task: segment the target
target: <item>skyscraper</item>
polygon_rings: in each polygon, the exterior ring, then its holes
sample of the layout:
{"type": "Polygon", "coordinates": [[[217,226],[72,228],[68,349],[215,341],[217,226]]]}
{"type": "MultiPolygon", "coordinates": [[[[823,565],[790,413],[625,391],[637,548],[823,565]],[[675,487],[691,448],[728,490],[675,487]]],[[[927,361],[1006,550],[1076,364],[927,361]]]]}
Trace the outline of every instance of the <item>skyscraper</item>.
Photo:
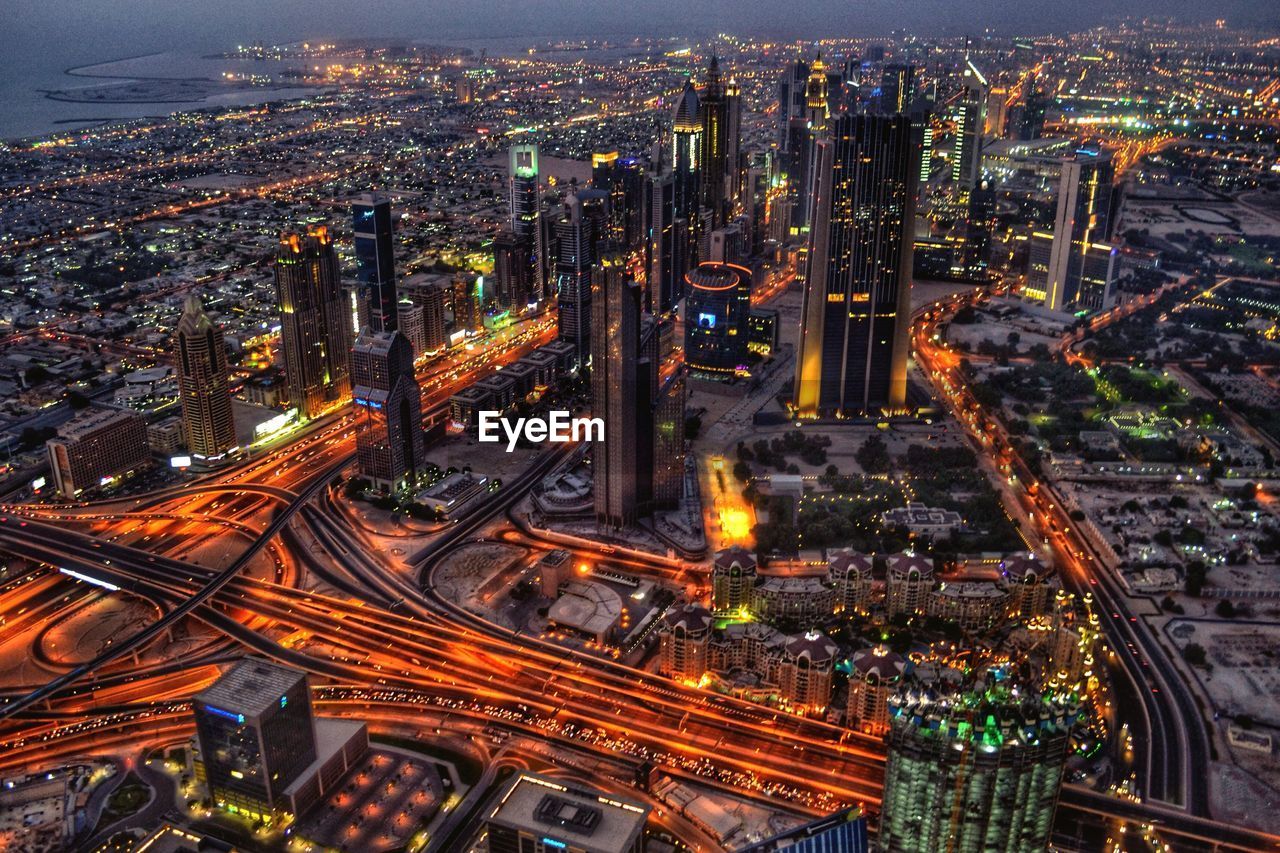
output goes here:
{"type": "Polygon", "coordinates": [[[391,331],[397,328],[397,305],[392,222],[390,201],[367,193],[352,205],[359,319],[361,329],[367,328],[376,332],[391,331]]]}
{"type": "Polygon", "coordinates": [[[901,694],[890,699],[889,751],[878,846],[887,853],[933,853],[940,850],[996,850],[1035,853],[1048,849],[1072,728],[1079,712],[1073,702],[1051,696],[1014,699],[998,688],[985,694],[970,693],[941,700],[901,694]]]}
{"type": "Polygon", "coordinates": [[[546,268],[547,260],[544,241],[539,169],[539,149],[535,144],[512,145],[509,155],[511,230],[520,238],[520,246],[529,253],[525,259],[528,269],[528,276],[534,301],[541,301],[546,295],[546,268]]]}
{"type": "Polygon", "coordinates": [[[595,264],[599,236],[604,224],[602,220],[603,205],[588,206],[584,201],[586,194],[593,191],[581,191],[567,196],[560,216],[554,224],[558,247],[555,269],[555,280],[558,297],[559,338],[575,345],[581,357],[590,351],[593,288],[592,283],[592,269],[595,264]]]}
{"type": "Polygon", "coordinates": [[[517,235],[513,231],[504,229],[494,236],[493,243],[495,295],[498,306],[516,312],[523,311],[531,300],[532,294],[530,265],[527,260],[532,253],[526,239],[517,235]]]}
{"type": "Polygon", "coordinates": [[[727,221],[733,217],[738,207],[742,202],[744,165],[742,150],[742,110],[743,106],[741,89],[735,78],[731,77],[725,87],[724,100],[725,126],[725,217],[727,221]]]}
{"type": "Polygon", "coordinates": [[[360,473],[378,488],[388,492],[396,492],[414,483],[425,462],[425,447],[422,426],[421,394],[414,372],[412,349],[406,337],[397,331],[384,332],[364,332],[357,339],[351,354],[351,369],[356,417],[357,457],[360,473]]]}
{"type": "Polygon", "coordinates": [[[691,82],[687,80],[676,107],[673,120],[673,173],[675,177],[675,201],[676,215],[692,222],[696,218],[701,196],[702,160],[704,153],[703,130],[699,97],[691,82]]]}
{"type": "Polygon", "coordinates": [[[729,146],[727,134],[729,124],[725,91],[716,56],[713,54],[708,67],[700,100],[700,117],[702,129],[702,168],[700,186],[701,204],[712,212],[712,229],[720,226],[726,219],[726,189],[727,169],[726,154],[729,146]]]}
{"type": "Polygon", "coordinates": [[[482,316],[480,286],[479,279],[473,279],[469,273],[457,273],[451,282],[451,301],[454,318],[454,332],[462,331],[469,335],[477,333],[482,329],[482,316]]]}
{"type": "Polygon", "coordinates": [[[879,102],[879,112],[887,114],[906,113],[915,95],[915,69],[911,64],[891,63],[882,68],[879,102]]]}
{"type": "Polygon", "coordinates": [[[304,419],[313,418],[349,397],[348,357],[351,339],[348,304],[341,284],[337,255],[326,227],[309,228],[304,236],[291,231],[283,234],[277,250],[275,269],[276,294],[281,314],[281,337],[290,402],[304,419]]]}
{"type": "Polygon", "coordinates": [[[195,461],[208,463],[220,461],[237,448],[236,433],[229,390],[226,351],[222,332],[204,311],[199,296],[192,294],[187,298],[176,332],[178,385],[181,400],[183,428],[188,452],[195,461]]]}
{"type": "Polygon", "coordinates": [[[819,54],[809,68],[809,76],[806,82],[803,120],[794,140],[789,144],[789,156],[788,173],[791,179],[789,183],[795,195],[795,204],[792,216],[792,225],[801,229],[812,224],[812,195],[815,185],[816,148],[818,140],[826,135],[829,115],[828,80],[825,64],[819,54]]]}
{"type": "Polygon", "coordinates": [[[952,156],[952,180],[955,184],[961,204],[967,204],[969,193],[976,184],[979,177],[988,87],[988,82],[966,53],[964,68],[962,77],[963,85],[962,91],[953,108],[955,127],[952,156]]]}
{"type": "Polygon", "coordinates": [[[905,406],[914,210],[921,143],[920,126],[904,115],[840,115],[831,125],[828,136],[818,141],[815,156],[813,222],[808,241],[808,264],[804,292],[795,386],[795,409],[801,417],[871,413],[905,406]]]}
{"type": "Polygon", "coordinates": [[[644,221],[646,178],[643,165],[634,157],[621,157],[616,149],[602,149],[592,153],[592,188],[607,193],[608,200],[607,229],[608,237],[629,249],[641,245],[644,234],[644,221]]]}
{"type": "Polygon", "coordinates": [[[1049,310],[1061,311],[1078,304],[1098,311],[1107,307],[1111,298],[1110,288],[1115,276],[1115,249],[1108,242],[1114,168],[1109,152],[1081,149],[1062,159],[1054,222],[1052,232],[1035,231],[1030,240],[1027,279],[1023,294],[1027,298],[1042,302],[1049,310]]]}
{"type": "Polygon", "coordinates": [[[600,527],[621,528],[633,525],[638,513],[636,455],[637,451],[638,367],[640,340],[640,287],[629,278],[624,259],[620,254],[609,252],[601,260],[592,277],[592,321],[596,328],[592,341],[591,380],[594,416],[605,420],[604,441],[595,443],[592,450],[593,486],[596,518],[600,527]]]}
{"type": "Polygon", "coordinates": [[[677,216],[675,202],[676,191],[675,176],[669,172],[665,174],[651,174],[647,180],[645,260],[647,293],[646,307],[655,313],[664,314],[671,312],[682,295],[682,277],[688,246],[688,237],[686,233],[686,221],[677,216]]]}
{"type": "Polygon", "coordinates": [[[425,353],[435,353],[443,350],[447,342],[445,319],[445,308],[450,299],[450,285],[446,280],[439,279],[414,286],[406,292],[412,304],[423,308],[423,340],[425,353]]]}
{"type": "Polygon", "coordinates": [[[268,822],[273,812],[280,810],[284,791],[318,756],[306,673],[257,658],[246,658],[220,677],[212,686],[196,696],[192,702],[203,775],[216,805],[268,822]]]}
{"type": "Polygon", "coordinates": [[[802,122],[806,100],[806,87],[809,71],[808,63],[798,60],[789,64],[778,82],[778,147],[780,151],[788,152],[790,138],[789,131],[793,122],[802,122]]]}

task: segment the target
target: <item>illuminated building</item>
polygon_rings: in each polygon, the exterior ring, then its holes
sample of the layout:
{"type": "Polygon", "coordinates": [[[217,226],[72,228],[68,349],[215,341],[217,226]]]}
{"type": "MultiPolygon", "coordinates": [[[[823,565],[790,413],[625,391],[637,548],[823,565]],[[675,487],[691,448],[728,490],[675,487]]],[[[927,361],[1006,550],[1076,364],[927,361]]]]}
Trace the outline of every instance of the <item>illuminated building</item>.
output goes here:
{"type": "Polygon", "coordinates": [[[317,757],[317,744],[306,672],[256,658],[246,658],[231,668],[192,701],[204,780],[214,801],[222,808],[266,820],[286,806],[285,791],[317,757]]]}
{"type": "Polygon", "coordinates": [[[700,183],[702,179],[704,148],[700,101],[691,81],[687,81],[677,103],[673,120],[673,172],[675,184],[675,216],[692,224],[697,216],[701,194],[700,183]]]}
{"type": "Polygon", "coordinates": [[[685,338],[685,362],[691,370],[730,378],[747,363],[751,276],[748,269],[733,264],[706,262],[686,273],[685,338]]]}
{"type": "Polygon", "coordinates": [[[601,150],[592,153],[592,188],[607,193],[608,199],[607,231],[609,238],[630,249],[641,245],[644,234],[644,224],[646,177],[642,164],[633,157],[620,157],[617,150],[601,150]]]}
{"type": "Polygon", "coordinates": [[[839,592],[839,610],[847,616],[869,612],[871,594],[873,586],[873,564],[870,557],[849,549],[838,549],[829,553],[827,581],[839,592]]]}
{"type": "Polygon", "coordinates": [[[930,559],[910,553],[902,553],[887,557],[886,594],[886,611],[889,617],[901,614],[915,615],[924,613],[928,594],[932,590],[934,581],[934,566],[930,559]]]}
{"type": "Polygon", "coordinates": [[[604,226],[604,194],[589,190],[567,196],[561,215],[554,224],[558,247],[555,269],[555,279],[558,296],[559,339],[574,346],[583,358],[590,350],[592,316],[592,270],[596,263],[601,232],[604,226]]]}
{"type": "Polygon", "coordinates": [[[684,497],[686,454],[685,444],[686,400],[686,381],[683,373],[676,372],[658,390],[657,400],[653,403],[653,425],[654,445],[652,494],[650,506],[654,509],[675,509],[684,497]]]}
{"type": "Polygon", "coordinates": [[[991,257],[991,244],[996,227],[996,200],[994,191],[989,180],[982,178],[969,194],[967,219],[962,257],[962,272],[967,281],[982,282],[988,280],[991,257]]]}
{"type": "Polygon", "coordinates": [[[851,807],[745,847],[738,848],[738,853],[867,853],[872,849],[868,839],[867,820],[860,807],[851,807]]]}
{"type": "Polygon", "coordinates": [[[451,296],[451,283],[442,277],[434,280],[417,284],[405,291],[412,304],[422,309],[423,338],[423,350],[415,350],[415,355],[440,352],[445,349],[447,341],[445,317],[445,308],[451,296]]]}
{"type": "Polygon", "coordinates": [[[809,68],[806,62],[798,60],[787,66],[778,83],[778,148],[783,151],[787,151],[792,138],[790,130],[794,123],[799,124],[803,123],[806,100],[806,86],[809,74],[809,68]]]}
{"type": "Polygon", "coordinates": [[[833,123],[829,136],[817,141],[813,228],[810,232],[795,386],[795,409],[799,416],[851,415],[903,409],[906,398],[912,240],[916,187],[921,146],[920,125],[905,116],[841,115],[833,123]]]}
{"type": "Polygon", "coordinates": [[[1068,752],[1070,733],[1079,711],[1072,702],[1049,696],[1026,696],[1017,700],[1003,690],[935,698],[913,694],[891,696],[889,747],[878,845],[885,853],[932,853],[939,850],[997,850],[1030,853],[1049,849],[1054,816],[1068,752]]]}
{"type": "Polygon", "coordinates": [[[1042,136],[1048,100],[1047,95],[1041,89],[1036,78],[1031,75],[1025,85],[1022,104],[1016,109],[1012,122],[1012,133],[1016,139],[1026,141],[1038,139],[1042,136]]]}
{"type": "Polygon", "coordinates": [[[665,614],[658,632],[660,641],[659,672],[667,677],[688,682],[698,682],[708,670],[708,646],[714,623],[711,612],[700,605],[691,603],[678,607],[674,607],[665,614]]]}
{"type": "Polygon", "coordinates": [[[780,317],[777,310],[753,308],[748,313],[748,350],[767,356],[778,349],[780,329],[780,317]]]}
{"type": "Polygon", "coordinates": [[[742,101],[741,90],[736,80],[731,76],[724,89],[725,148],[723,157],[725,165],[725,217],[731,218],[742,199],[743,158],[741,149],[742,101]]]}
{"type": "Polygon", "coordinates": [[[545,296],[547,259],[542,221],[542,206],[539,179],[539,149],[535,144],[512,145],[509,154],[509,182],[511,221],[511,230],[518,239],[518,244],[526,254],[523,258],[528,270],[526,278],[530,285],[533,301],[541,301],[545,296]]]}
{"type": "Polygon", "coordinates": [[[805,86],[804,111],[791,133],[786,149],[785,164],[789,187],[794,194],[794,205],[791,217],[792,226],[802,231],[813,224],[813,194],[816,187],[817,143],[826,133],[830,114],[826,66],[819,54],[810,66],[805,86]]]}
{"type": "Polygon", "coordinates": [[[637,420],[642,403],[638,398],[638,366],[640,343],[640,287],[629,279],[622,255],[609,252],[602,258],[593,275],[593,321],[598,332],[592,337],[592,365],[590,374],[593,400],[592,415],[605,421],[605,439],[592,447],[593,488],[596,518],[600,527],[621,528],[633,525],[638,515],[637,470],[637,420]]]}
{"type": "Polygon", "coordinates": [[[1010,591],[1010,614],[1016,618],[1029,618],[1044,615],[1047,611],[1053,592],[1052,586],[1049,581],[1055,574],[1052,568],[1047,567],[1032,556],[1016,555],[1001,560],[1000,569],[1010,591]]]}
{"type": "Polygon", "coordinates": [[[506,786],[485,820],[489,853],[643,853],[645,824],[650,808],[613,795],[587,789],[521,770],[506,786]]]}
{"type": "Polygon", "coordinates": [[[701,159],[700,197],[702,206],[711,212],[713,230],[725,221],[727,209],[727,180],[728,166],[726,157],[729,146],[728,134],[729,124],[726,98],[717,58],[713,54],[707,69],[700,98],[701,141],[703,149],[701,159]]]}
{"type": "Polygon", "coordinates": [[[750,610],[754,602],[754,588],[757,577],[757,561],[749,551],[739,546],[734,546],[717,553],[711,571],[713,610],[718,613],[734,613],[750,610]]]}
{"type": "Polygon", "coordinates": [[[107,485],[134,472],[150,460],[146,420],[140,415],[130,411],[111,409],[90,409],[59,427],[57,436],[45,443],[50,466],[52,484],[64,498],[72,499],[85,490],[107,485]]]}
{"type": "Polygon", "coordinates": [[[956,185],[963,203],[967,204],[969,191],[977,184],[980,173],[982,141],[984,129],[988,82],[969,58],[967,52],[962,77],[962,92],[953,106],[953,117],[955,125],[952,156],[952,180],[956,185]]]}
{"type": "Polygon", "coordinates": [[[880,88],[879,111],[886,114],[907,113],[915,95],[915,69],[911,64],[891,63],[885,65],[882,70],[880,88]]]}
{"type": "Polygon", "coordinates": [[[369,194],[362,197],[352,205],[359,325],[360,329],[369,329],[375,332],[390,331],[397,329],[397,304],[391,207],[389,200],[369,194]]]}
{"type": "Polygon", "coordinates": [[[860,650],[851,656],[846,709],[846,725],[850,728],[876,736],[883,736],[889,732],[889,698],[895,691],[909,664],[903,657],[882,644],[874,647],[860,650]]]}
{"type": "Polygon", "coordinates": [[[531,268],[528,259],[531,249],[526,238],[521,237],[509,230],[503,230],[493,238],[495,297],[498,306],[516,312],[523,311],[532,300],[531,268]]]}
{"type": "Polygon", "coordinates": [[[925,615],[956,624],[962,631],[969,632],[992,629],[1004,621],[1008,611],[1010,595],[1004,583],[985,581],[947,581],[941,583],[927,594],[925,605],[925,615]]]}
{"type": "Polygon", "coordinates": [[[1023,290],[1024,298],[1040,302],[1049,310],[1064,311],[1076,306],[1095,311],[1110,307],[1119,251],[1106,242],[1109,233],[1113,168],[1110,153],[1082,149],[1062,159],[1054,223],[1051,232],[1037,231],[1031,235],[1026,283],[1023,290]]]}
{"type": "Polygon", "coordinates": [[[470,336],[482,331],[483,319],[480,305],[482,282],[481,278],[472,279],[467,273],[458,273],[453,279],[451,285],[451,299],[455,332],[461,331],[470,336]]]}
{"type": "Polygon", "coordinates": [[[275,269],[275,284],[281,322],[281,338],[290,402],[304,419],[313,418],[349,397],[348,355],[351,340],[348,304],[341,284],[337,256],[327,228],[310,228],[304,236],[288,231],[282,237],[277,250],[275,269]]]}
{"type": "Polygon", "coordinates": [[[683,274],[688,262],[689,240],[687,220],[677,216],[676,199],[676,179],[674,173],[650,174],[647,182],[645,260],[647,301],[648,309],[659,314],[667,314],[675,310],[676,303],[683,297],[683,274]]]}
{"type": "Polygon", "coordinates": [[[415,357],[428,353],[427,341],[426,312],[422,306],[414,304],[412,300],[406,297],[397,304],[398,329],[409,342],[415,357]]]}
{"type": "Polygon", "coordinates": [[[834,666],[839,646],[819,630],[811,630],[803,634],[787,638],[784,642],[772,676],[778,686],[779,696],[784,705],[802,713],[819,714],[830,704],[834,666]]]}
{"type": "Polygon", "coordinates": [[[806,576],[782,576],[772,575],[758,579],[753,590],[751,610],[756,617],[766,622],[791,621],[803,624],[820,622],[830,618],[836,609],[837,591],[824,577],[806,576]]]}
{"type": "Polygon", "coordinates": [[[405,336],[396,331],[362,333],[357,339],[351,354],[351,370],[356,420],[357,458],[360,474],[385,492],[396,492],[414,483],[426,460],[422,427],[421,394],[414,372],[412,347],[405,336]]]}
{"type": "Polygon", "coordinates": [[[177,346],[177,375],[182,408],[182,421],[186,447],[193,460],[200,462],[216,462],[224,459],[238,447],[228,382],[226,348],[222,332],[205,312],[197,295],[191,294],[187,299],[175,334],[177,346]]]}

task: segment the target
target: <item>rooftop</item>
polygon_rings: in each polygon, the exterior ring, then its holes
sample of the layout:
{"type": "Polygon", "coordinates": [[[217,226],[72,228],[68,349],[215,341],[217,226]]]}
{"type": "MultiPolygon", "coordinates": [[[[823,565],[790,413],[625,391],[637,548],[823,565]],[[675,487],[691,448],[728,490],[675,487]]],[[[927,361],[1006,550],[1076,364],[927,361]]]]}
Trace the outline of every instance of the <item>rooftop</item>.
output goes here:
{"type": "Polygon", "coordinates": [[[650,808],[611,795],[583,788],[571,787],[561,782],[523,771],[510,783],[488,819],[491,824],[537,833],[544,833],[550,838],[597,853],[626,853],[643,830],[650,808]]]}

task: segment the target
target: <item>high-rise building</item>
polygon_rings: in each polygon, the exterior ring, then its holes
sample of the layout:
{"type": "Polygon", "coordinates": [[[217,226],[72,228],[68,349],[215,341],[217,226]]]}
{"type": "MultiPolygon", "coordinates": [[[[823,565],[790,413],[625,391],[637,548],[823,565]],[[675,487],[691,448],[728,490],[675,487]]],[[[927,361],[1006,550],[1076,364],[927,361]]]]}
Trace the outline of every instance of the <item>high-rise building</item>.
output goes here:
{"type": "Polygon", "coordinates": [[[675,201],[676,183],[674,173],[652,174],[648,178],[646,214],[647,235],[645,242],[646,291],[646,308],[658,314],[670,314],[683,294],[683,276],[688,248],[687,222],[677,216],[675,201]]]}
{"type": "Polygon", "coordinates": [[[873,736],[883,736],[889,732],[889,697],[894,694],[901,679],[907,670],[908,660],[882,644],[855,652],[850,660],[846,709],[846,726],[873,736]]]}
{"type": "Polygon", "coordinates": [[[885,114],[906,113],[915,97],[915,69],[911,64],[891,63],[882,68],[878,111],[885,114]]]}
{"type": "Polygon", "coordinates": [[[414,484],[425,463],[425,448],[422,424],[421,393],[415,377],[412,346],[402,333],[392,332],[363,332],[357,339],[351,354],[351,370],[356,418],[357,458],[360,474],[371,481],[375,487],[388,492],[396,492],[414,484]]]}
{"type": "Polygon", "coordinates": [[[523,311],[532,300],[531,271],[528,261],[531,251],[526,239],[509,230],[502,230],[493,239],[495,299],[498,306],[515,312],[523,311]]]}
{"type": "Polygon", "coordinates": [[[389,200],[367,193],[358,199],[352,206],[359,322],[361,330],[367,328],[376,332],[396,330],[398,321],[391,206],[389,200]]]}
{"type": "Polygon", "coordinates": [[[714,625],[713,614],[702,605],[691,603],[670,609],[664,616],[658,630],[660,646],[658,672],[667,677],[696,684],[708,670],[708,646],[714,625]]]}
{"type": "Polygon", "coordinates": [[[614,794],[596,791],[568,784],[560,780],[521,771],[506,785],[486,820],[489,853],[643,853],[645,824],[650,808],[614,794]]]}
{"type": "Polygon", "coordinates": [[[306,673],[257,658],[245,658],[192,701],[204,780],[216,805],[261,820],[267,820],[284,805],[284,791],[318,756],[306,673]]]}
{"type": "Polygon", "coordinates": [[[786,152],[791,138],[789,132],[793,122],[799,122],[803,120],[806,101],[806,86],[809,74],[808,63],[798,60],[787,66],[779,81],[778,88],[778,148],[786,152]]]}
{"type": "Polygon", "coordinates": [[[223,460],[238,447],[229,389],[226,350],[222,332],[204,311],[199,296],[192,294],[187,299],[175,334],[177,349],[177,375],[181,401],[183,430],[189,455],[197,462],[213,463],[223,460]]]}
{"type": "Polygon", "coordinates": [[[478,278],[474,279],[468,273],[457,273],[451,283],[451,301],[454,320],[454,332],[460,331],[470,335],[476,334],[482,329],[483,323],[481,304],[480,283],[478,278]]]}
{"type": "Polygon", "coordinates": [[[676,106],[673,119],[673,173],[675,177],[675,215],[692,223],[697,215],[702,191],[704,144],[700,99],[691,81],[687,81],[676,106]]]}
{"type": "Polygon", "coordinates": [[[637,423],[640,406],[647,404],[638,399],[638,366],[640,342],[640,287],[629,279],[623,256],[609,251],[594,270],[592,285],[592,321],[597,330],[591,341],[593,416],[605,420],[604,441],[594,443],[592,456],[594,501],[597,521],[602,527],[623,528],[634,524],[638,515],[637,470],[637,423]]]}
{"type": "Polygon", "coordinates": [[[712,212],[712,228],[718,227],[725,221],[727,209],[727,173],[728,127],[729,123],[725,90],[718,63],[717,57],[713,55],[708,66],[700,99],[701,138],[702,144],[700,195],[702,205],[712,212]]]}
{"type": "MultiPolygon", "coordinates": [[[[425,353],[435,353],[443,351],[447,342],[445,315],[446,306],[451,298],[451,287],[448,281],[438,279],[413,286],[407,290],[407,295],[411,302],[422,309],[425,353]]],[[[418,355],[424,354],[414,351],[418,355]]]]}
{"type": "Polygon", "coordinates": [[[1030,853],[1047,850],[1069,747],[1070,733],[1079,713],[1075,703],[1054,696],[1013,698],[1006,690],[994,689],[984,694],[972,693],[939,699],[913,694],[899,694],[890,698],[889,750],[878,844],[885,853],[932,853],[939,850],[997,850],[1030,853]]]}
{"type": "Polygon", "coordinates": [[[347,300],[341,283],[337,256],[327,228],[316,226],[303,235],[293,232],[283,234],[277,250],[275,269],[276,294],[281,314],[281,338],[290,403],[304,419],[313,418],[350,397],[348,367],[351,333],[347,300]]]}
{"type": "Polygon", "coordinates": [[[408,341],[415,358],[428,353],[425,311],[422,306],[415,304],[407,295],[397,304],[398,326],[399,330],[408,341]]]}
{"type": "Polygon", "coordinates": [[[656,398],[651,403],[653,412],[651,432],[653,439],[651,495],[643,496],[651,509],[672,509],[678,507],[684,496],[686,449],[685,444],[685,432],[686,382],[683,373],[677,371],[657,386],[656,398]]]}
{"type": "Polygon", "coordinates": [[[810,232],[795,386],[795,409],[800,416],[847,415],[900,409],[905,406],[914,210],[921,145],[920,125],[904,115],[845,115],[834,120],[828,136],[818,141],[815,157],[813,224],[810,232]]]}
{"type": "Polygon", "coordinates": [[[1082,149],[1062,158],[1053,229],[1049,232],[1037,231],[1032,234],[1029,247],[1029,264],[1023,297],[1041,302],[1050,310],[1061,311],[1077,305],[1094,310],[1102,310],[1110,305],[1112,284],[1115,278],[1117,250],[1107,242],[1112,198],[1113,164],[1109,153],[1082,149]]]}
{"type": "Polygon", "coordinates": [[[741,89],[735,78],[730,77],[724,90],[725,142],[724,160],[725,164],[725,215],[726,221],[733,217],[742,202],[744,169],[742,146],[742,113],[743,105],[741,89]]]}
{"type": "Polygon", "coordinates": [[[645,208],[646,176],[643,165],[635,157],[621,157],[616,149],[602,149],[592,153],[592,188],[607,193],[607,232],[608,238],[629,249],[641,246],[645,232],[645,208]]]}
{"type": "Polygon", "coordinates": [[[603,203],[593,207],[586,202],[589,190],[570,195],[566,198],[560,217],[554,222],[558,245],[555,269],[555,279],[558,296],[559,338],[575,345],[582,356],[590,351],[593,289],[592,284],[592,270],[596,262],[598,245],[603,224],[603,203]]]}
{"type": "Polygon", "coordinates": [[[1017,139],[1025,141],[1038,139],[1042,136],[1049,96],[1040,88],[1038,79],[1033,75],[1027,79],[1024,87],[1022,101],[1011,118],[1011,134],[1017,139]]]}
{"type": "Polygon", "coordinates": [[[512,145],[509,155],[511,229],[518,238],[520,247],[528,253],[524,260],[528,268],[527,278],[530,283],[533,301],[541,301],[546,295],[546,280],[547,260],[543,223],[539,168],[539,149],[535,144],[512,145]]]}
{"type": "Polygon", "coordinates": [[[952,180],[956,187],[962,203],[967,204],[968,194],[977,183],[980,176],[981,154],[987,97],[988,82],[966,54],[962,78],[962,92],[952,108],[955,126],[952,155],[952,180]]]}
{"type": "Polygon", "coordinates": [[[687,294],[685,314],[685,362],[692,371],[730,379],[747,364],[751,276],[749,270],[735,264],[707,261],[686,273],[687,294]]]}
{"type": "Polygon", "coordinates": [[[150,457],[145,419],[135,412],[115,409],[91,409],[78,415],[58,428],[58,435],[45,443],[53,485],[64,498],[72,499],[84,490],[109,485],[122,478],[128,476],[147,463],[150,457]]]}

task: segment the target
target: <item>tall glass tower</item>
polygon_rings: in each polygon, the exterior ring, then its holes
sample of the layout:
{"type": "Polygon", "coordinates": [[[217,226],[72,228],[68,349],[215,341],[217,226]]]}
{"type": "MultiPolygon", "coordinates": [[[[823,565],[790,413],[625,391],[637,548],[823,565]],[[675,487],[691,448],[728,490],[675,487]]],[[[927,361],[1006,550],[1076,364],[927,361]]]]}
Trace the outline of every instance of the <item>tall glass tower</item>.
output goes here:
{"type": "Polygon", "coordinates": [[[815,149],[811,226],[793,405],[799,417],[862,415],[903,408],[906,399],[912,236],[917,181],[922,143],[921,125],[904,115],[846,115],[837,116],[815,149]]]}
{"type": "Polygon", "coordinates": [[[394,330],[385,332],[364,332],[357,339],[351,354],[351,369],[356,417],[357,457],[360,473],[378,488],[388,492],[396,492],[414,483],[425,462],[425,447],[422,426],[421,392],[414,373],[413,349],[405,336],[394,330]]]}
{"type": "Polygon", "coordinates": [[[394,268],[393,233],[390,201],[367,193],[352,204],[354,243],[359,304],[358,309],[361,330],[367,328],[375,332],[394,331],[397,327],[397,301],[394,268]]]}
{"type": "Polygon", "coordinates": [[[591,382],[593,403],[592,415],[605,421],[605,441],[594,444],[592,453],[593,485],[596,518],[600,527],[621,528],[635,524],[638,509],[636,428],[639,406],[649,402],[639,400],[639,368],[641,321],[639,285],[630,280],[623,255],[608,251],[594,270],[592,319],[597,331],[592,338],[591,382]]]}
{"type": "Polygon", "coordinates": [[[534,301],[540,301],[546,297],[546,255],[543,231],[539,168],[539,149],[535,144],[512,145],[509,154],[509,166],[511,229],[517,237],[526,254],[524,260],[528,267],[527,278],[531,285],[534,301]]]}

